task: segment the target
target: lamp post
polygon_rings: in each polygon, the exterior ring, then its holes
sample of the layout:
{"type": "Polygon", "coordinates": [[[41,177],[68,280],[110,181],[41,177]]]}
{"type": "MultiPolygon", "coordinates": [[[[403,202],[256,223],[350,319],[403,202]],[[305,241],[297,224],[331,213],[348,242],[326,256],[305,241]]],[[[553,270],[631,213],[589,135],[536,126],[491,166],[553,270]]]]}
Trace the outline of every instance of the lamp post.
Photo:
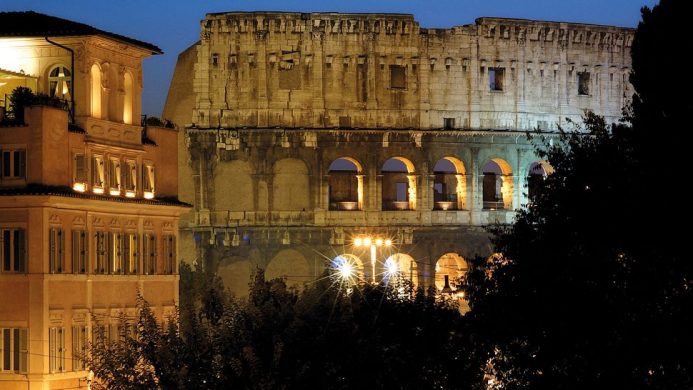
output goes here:
{"type": "Polygon", "coordinates": [[[390,247],[392,244],[392,240],[379,237],[364,236],[366,237],[356,237],[353,242],[355,247],[367,247],[370,249],[371,263],[372,281],[371,279],[372,284],[376,284],[375,272],[376,264],[376,252],[377,248],[383,246],[390,247]]]}

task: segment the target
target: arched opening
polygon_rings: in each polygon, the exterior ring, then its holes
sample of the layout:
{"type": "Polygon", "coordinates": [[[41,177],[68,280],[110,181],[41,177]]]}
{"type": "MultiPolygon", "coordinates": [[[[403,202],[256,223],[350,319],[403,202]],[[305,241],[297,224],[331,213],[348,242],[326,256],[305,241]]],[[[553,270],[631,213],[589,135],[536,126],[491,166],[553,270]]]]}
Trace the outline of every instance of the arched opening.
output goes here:
{"type": "Polygon", "coordinates": [[[125,72],[124,79],[123,112],[123,122],[127,124],[133,124],[133,78],[129,72],[125,72]]]}
{"type": "Polygon", "coordinates": [[[512,194],[513,190],[512,177],[512,172],[509,164],[505,161],[501,159],[492,159],[483,166],[483,208],[490,210],[504,209],[508,210],[512,209],[512,194]]]}
{"type": "Polygon", "coordinates": [[[335,271],[335,275],[340,282],[347,285],[352,285],[362,281],[364,281],[364,269],[363,262],[356,256],[352,254],[342,254],[332,259],[330,266],[335,271]]]}
{"type": "Polygon", "coordinates": [[[411,284],[412,288],[416,288],[418,285],[418,269],[416,261],[409,255],[401,253],[395,253],[386,259],[383,264],[383,276],[382,280],[388,284],[393,284],[406,282],[411,284]]]}
{"type": "Polygon", "coordinates": [[[101,103],[101,91],[102,87],[101,76],[101,69],[97,64],[93,64],[90,69],[91,87],[91,116],[100,119],[101,117],[101,112],[102,108],[101,103]]]}
{"type": "Polygon", "coordinates": [[[402,157],[395,157],[385,161],[382,167],[382,210],[412,210],[416,209],[416,175],[414,175],[414,166],[412,162],[402,157]]]}
{"type": "Polygon", "coordinates": [[[461,161],[453,157],[445,157],[437,162],[434,167],[434,181],[433,186],[434,210],[456,210],[465,208],[466,192],[465,168],[461,161]]]}
{"type": "Polygon", "coordinates": [[[545,161],[532,162],[528,170],[527,185],[527,194],[529,202],[534,202],[540,195],[543,188],[543,181],[549,174],[553,172],[553,168],[545,161]]]}
{"type": "Polygon", "coordinates": [[[456,291],[458,287],[458,281],[463,278],[468,270],[467,262],[459,255],[455,253],[447,253],[440,257],[436,263],[435,268],[435,285],[438,292],[452,293],[456,291]]]}
{"type": "Polygon", "coordinates": [[[69,100],[72,93],[71,74],[70,69],[62,65],[57,65],[50,70],[48,79],[49,83],[49,95],[60,99],[69,100]]]}
{"type": "Polygon", "coordinates": [[[305,257],[298,251],[291,249],[287,249],[279,252],[269,263],[265,271],[265,276],[266,280],[278,278],[283,278],[287,286],[300,289],[307,283],[315,279],[309,264],[305,257]]]}
{"type": "Polygon", "coordinates": [[[329,177],[328,182],[329,210],[343,210],[350,211],[363,209],[363,175],[361,175],[362,169],[358,161],[347,157],[335,159],[329,167],[328,172],[329,177]]]}

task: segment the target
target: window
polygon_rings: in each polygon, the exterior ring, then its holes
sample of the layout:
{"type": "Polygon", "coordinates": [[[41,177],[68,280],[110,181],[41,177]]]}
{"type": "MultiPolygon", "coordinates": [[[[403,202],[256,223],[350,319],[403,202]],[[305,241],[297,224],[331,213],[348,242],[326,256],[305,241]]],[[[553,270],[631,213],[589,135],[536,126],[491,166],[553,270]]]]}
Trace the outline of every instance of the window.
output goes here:
{"type": "Polygon", "coordinates": [[[64,329],[61,327],[51,327],[49,330],[49,371],[52,373],[65,371],[65,346],[64,329]]]}
{"type": "Polygon", "coordinates": [[[0,243],[2,247],[2,252],[0,255],[2,258],[2,271],[5,272],[16,272],[14,273],[26,272],[27,268],[26,261],[26,235],[24,229],[4,228],[0,230],[0,243]]]}
{"type": "Polygon", "coordinates": [[[504,74],[505,68],[488,68],[489,82],[489,91],[504,91],[504,74]]]}
{"type": "Polygon", "coordinates": [[[126,197],[135,197],[137,189],[137,166],[135,161],[127,161],[123,170],[123,176],[122,180],[125,192],[126,197]]]}
{"type": "Polygon", "coordinates": [[[100,231],[95,233],[95,247],[96,253],[94,265],[94,272],[98,274],[104,274],[108,272],[107,265],[107,232],[100,231]]]}
{"type": "Polygon", "coordinates": [[[164,272],[166,274],[174,274],[176,270],[176,239],[175,235],[169,234],[164,236],[164,253],[165,257],[164,272]]]}
{"type": "Polygon", "coordinates": [[[108,176],[109,178],[109,194],[115,196],[120,195],[121,187],[121,167],[119,159],[110,159],[109,164],[109,172],[108,176]]]}
{"type": "Polygon", "coordinates": [[[150,199],[154,198],[155,190],[155,166],[150,163],[145,163],[143,166],[143,184],[144,196],[146,199],[150,199]]]}
{"type": "Polygon", "coordinates": [[[0,161],[2,177],[4,179],[18,179],[25,178],[26,174],[26,151],[23,149],[10,149],[1,151],[2,157],[0,161]]]}
{"type": "Polygon", "coordinates": [[[72,365],[73,371],[80,371],[85,369],[85,364],[84,360],[87,354],[87,327],[83,325],[72,326],[72,365]]]}
{"type": "Polygon", "coordinates": [[[93,192],[99,194],[103,194],[105,185],[105,172],[104,161],[102,156],[94,156],[92,159],[92,178],[93,192]]]}
{"type": "Polygon", "coordinates": [[[109,232],[107,238],[108,236],[108,272],[113,274],[114,273],[118,274],[123,273],[124,269],[123,264],[123,245],[122,234],[114,232],[109,232]]]}
{"type": "Polygon", "coordinates": [[[589,95],[590,93],[590,73],[588,72],[578,72],[578,95],[589,95]]]}
{"type": "Polygon", "coordinates": [[[447,130],[455,129],[455,118],[444,118],[444,129],[447,130]]]}
{"type": "Polygon", "coordinates": [[[395,89],[406,89],[406,71],[404,66],[396,65],[390,65],[390,88],[395,89]]]}
{"type": "Polygon", "coordinates": [[[64,272],[64,237],[62,228],[49,228],[49,273],[60,273],[64,272]]]}
{"type": "Polygon", "coordinates": [[[101,70],[97,64],[93,64],[90,69],[91,81],[91,113],[92,117],[100,119],[102,106],[101,105],[101,92],[102,88],[101,75],[101,70]]]}
{"type": "Polygon", "coordinates": [[[87,235],[86,231],[80,230],[73,230],[72,233],[72,272],[76,274],[82,274],[86,273],[87,267],[87,250],[88,246],[87,239],[87,235]]]}
{"type": "Polygon", "coordinates": [[[67,100],[70,98],[71,90],[71,72],[67,67],[61,66],[55,66],[49,73],[49,92],[51,97],[55,97],[67,100]]]}
{"type": "Polygon", "coordinates": [[[0,328],[0,354],[2,361],[0,368],[0,372],[28,373],[28,351],[27,328],[0,328]]]}
{"type": "Polygon", "coordinates": [[[84,154],[80,153],[74,155],[73,162],[73,190],[80,192],[85,192],[87,184],[86,163],[86,159],[84,154]]]}
{"type": "Polygon", "coordinates": [[[134,98],[133,89],[133,77],[129,72],[125,72],[124,76],[124,80],[123,109],[123,123],[128,124],[133,124],[133,96],[134,98]]]}
{"type": "Polygon", "coordinates": [[[127,233],[123,235],[123,245],[124,263],[125,267],[124,271],[128,274],[138,274],[139,257],[138,236],[136,233],[127,233]]]}
{"type": "Polygon", "coordinates": [[[152,233],[144,234],[143,244],[144,266],[144,273],[152,275],[156,273],[156,236],[152,233]]]}

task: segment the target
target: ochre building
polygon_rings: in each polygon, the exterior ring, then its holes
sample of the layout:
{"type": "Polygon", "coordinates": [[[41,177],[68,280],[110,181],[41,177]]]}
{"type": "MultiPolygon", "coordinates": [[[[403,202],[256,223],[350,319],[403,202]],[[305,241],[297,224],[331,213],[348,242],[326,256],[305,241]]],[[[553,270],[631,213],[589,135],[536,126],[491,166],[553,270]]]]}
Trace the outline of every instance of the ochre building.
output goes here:
{"type": "Polygon", "coordinates": [[[142,85],[142,59],[162,52],[156,46],[74,22],[31,12],[0,12],[0,191],[0,389],[87,389],[88,369],[81,358],[98,327],[103,327],[105,336],[113,340],[135,329],[137,294],[148,300],[161,320],[174,313],[178,300],[177,240],[179,215],[188,209],[177,198],[177,133],[176,129],[140,126],[140,100],[142,85]],[[22,109],[11,110],[8,97],[18,85],[46,95],[32,100],[22,109]],[[126,327],[119,327],[122,316],[128,321],[126,327]]]}
{"type": "Polygon", "coordinates": [[[282,277],[297,287],[316,279],[330,263],[349,261],[355,265],[364,281],[378,281],[392,272],[421,286],[444,287],[446,281],[464,275],[469,257],[492,255],[486,225],[512,222],[515,211],[530,202],[551,167],[537,158],[526,131],[540,131],[550,143],[560,128],[573,131],[587,109],[616,122],[633,92],[628,80],[633,29],[583,24],[481,17],[472,24],[443,29],[421,28],[412,15],[318,13],[238,12],[207,15],[201,23],[200,41],[180,54],[163,115],[179,125],[179,178],[181,199],[194,204],[194,211],[181,220],[181,258],[189,263],[210,262],[238,295],[246,295],[249,274],[257,267],[265,268],[268,277],[282,277]]]}

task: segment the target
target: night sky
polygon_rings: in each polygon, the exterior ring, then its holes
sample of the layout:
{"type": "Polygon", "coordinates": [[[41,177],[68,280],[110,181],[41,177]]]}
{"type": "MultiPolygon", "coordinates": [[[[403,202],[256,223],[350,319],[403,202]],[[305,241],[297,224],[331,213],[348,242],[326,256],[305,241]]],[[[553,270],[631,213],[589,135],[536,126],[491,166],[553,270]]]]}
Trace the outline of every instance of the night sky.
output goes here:
{"type": "Polygon", "coordinates": [[[271,10],[280,11],[319,12],[319,11],[412,13],[422,27],[447,27],[472,23],[476,17],[489,16],[577,22],[635,27],[640,17],[640,8],[644,5],[653,6],[658,0],[421,0],[283,0],[244,0],[228,1],[194,0],[112,0],[108,1],[80,0],[57,1],[53,0],[0,0],[0,11],[22,11],[31,10],[88,24],[98,28],[155,44],[164,50],[164,55],[148,58],[144,63],[143,114],[160,115],[164,104],[168,87],[178,53],[198,40],[199,32],[199,21],[209,12],[271,10]]]}

